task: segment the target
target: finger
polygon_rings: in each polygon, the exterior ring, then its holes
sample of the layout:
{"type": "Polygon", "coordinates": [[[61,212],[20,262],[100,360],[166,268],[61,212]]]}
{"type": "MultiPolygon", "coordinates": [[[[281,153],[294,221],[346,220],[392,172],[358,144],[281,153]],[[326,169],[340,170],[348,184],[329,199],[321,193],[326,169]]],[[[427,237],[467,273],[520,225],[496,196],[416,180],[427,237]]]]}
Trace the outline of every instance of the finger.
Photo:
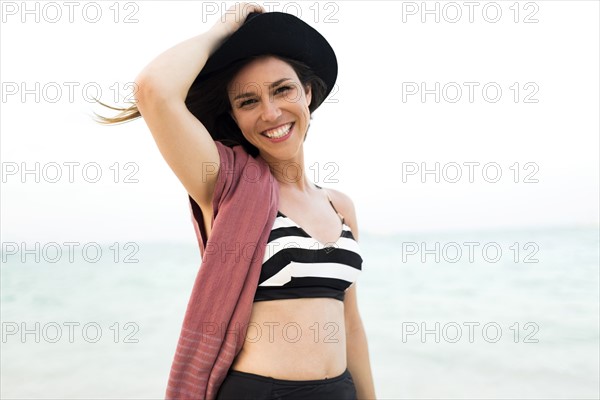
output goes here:
{"type": "Polygon", "coordinates": [[[264,9],[260,4],[251,2],[253,3],[243,3],[243,6],[244,14],[249,14],[253,12],[257,12],[260,13],[264,12],[264,9]]]}

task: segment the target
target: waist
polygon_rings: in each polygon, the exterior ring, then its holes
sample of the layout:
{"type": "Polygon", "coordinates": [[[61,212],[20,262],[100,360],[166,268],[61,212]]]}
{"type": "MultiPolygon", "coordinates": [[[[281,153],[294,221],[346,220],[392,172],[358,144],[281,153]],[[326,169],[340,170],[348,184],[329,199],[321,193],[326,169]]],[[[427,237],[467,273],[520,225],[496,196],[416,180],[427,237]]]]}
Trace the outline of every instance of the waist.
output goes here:
{"type": "Polygon", "coordinates": [[[340,375],[346,369],[346,338],[343,302],[329,298],[302,298],[254,303],[243,347],[231,366],[232,370],[273,377],[280,379],[299,380],[321,379],[340,375]]]}
{"type": "Polygon", "coordinates": [[[326,376],[321,379],[300,380],[294,379],[295,380],[275,378],[268,376],[260,375],[231,369],[228,371],[228,375],[235,376],[244,377],[259,381],[281,385],[313,385],[328,384],[351,377],[349,370],[346,367],[341,374],[332,376],[326,376]]]}

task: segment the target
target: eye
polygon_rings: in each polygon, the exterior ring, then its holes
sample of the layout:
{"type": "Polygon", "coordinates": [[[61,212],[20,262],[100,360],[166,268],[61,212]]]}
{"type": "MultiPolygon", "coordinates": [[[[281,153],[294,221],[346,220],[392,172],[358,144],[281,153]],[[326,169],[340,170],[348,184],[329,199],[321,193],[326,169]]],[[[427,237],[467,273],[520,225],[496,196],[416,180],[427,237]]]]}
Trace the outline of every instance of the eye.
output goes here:
{"type": "Polygon", "coordinates": [[[292,89],[290,86],[282,86],[277,89],[276,88],[275,94],[285,93],[286,92],[292,89]]]}
{"type": "Polygon", "coordinates": [[[245,100],[239,103],[238,106],[240,108],[250,105],[254,102],[255,102],[255,99],[247,99],[249,100],[245,100]]]}

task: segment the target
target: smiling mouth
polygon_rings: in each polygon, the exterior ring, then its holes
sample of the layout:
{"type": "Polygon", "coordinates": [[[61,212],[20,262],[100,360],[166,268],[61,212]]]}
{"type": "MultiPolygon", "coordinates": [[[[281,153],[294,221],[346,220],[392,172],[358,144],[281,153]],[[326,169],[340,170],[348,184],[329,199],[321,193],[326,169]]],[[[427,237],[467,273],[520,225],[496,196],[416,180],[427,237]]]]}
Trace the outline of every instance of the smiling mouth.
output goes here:
{"type": "Polygon", "coordinates": [[[287,123],[289,124],[282,125],[276,128],[264,131],[261,134],[271,139],[275,139],[280,138],[286,135],[290,130],[294,124],[295,123],[287,123]]]}

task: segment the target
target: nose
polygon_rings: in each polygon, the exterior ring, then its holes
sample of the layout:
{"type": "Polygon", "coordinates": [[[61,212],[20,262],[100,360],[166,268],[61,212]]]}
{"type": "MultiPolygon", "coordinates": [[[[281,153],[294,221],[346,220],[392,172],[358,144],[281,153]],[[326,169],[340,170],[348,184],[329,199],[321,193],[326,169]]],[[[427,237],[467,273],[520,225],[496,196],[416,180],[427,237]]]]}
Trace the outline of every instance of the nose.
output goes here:
{"type": "Polygon", "coordinates": [[[270,98],[262,102],[263,106],[262,107],[261,119],[266,122],[277,120],[281,114],[281,111],[275,99],[270,98]]]}

